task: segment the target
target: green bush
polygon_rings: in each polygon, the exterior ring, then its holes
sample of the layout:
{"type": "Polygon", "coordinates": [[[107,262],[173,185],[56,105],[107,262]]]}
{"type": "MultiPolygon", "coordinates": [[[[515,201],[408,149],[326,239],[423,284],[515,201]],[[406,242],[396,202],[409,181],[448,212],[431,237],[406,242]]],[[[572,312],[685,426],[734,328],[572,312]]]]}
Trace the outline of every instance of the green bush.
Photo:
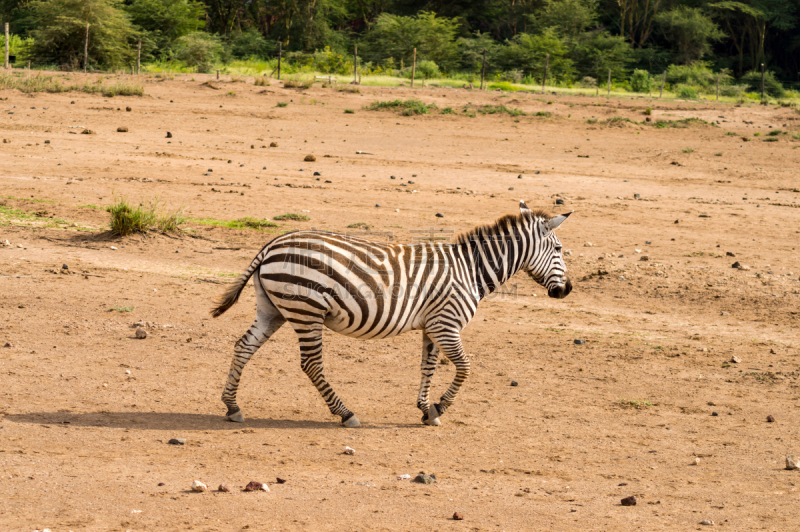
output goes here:
{"type": "Polygon", "coordinates": [[[648,71],[636,69],[630,79],[630,86],[633,91],[639,93],[648,93],[652,90],[653,84],[653,80],[648,71]]]}
{"type": "Polygon", "coordinates": [[[116,199],[112,205],[106,208],[110,215],[110,228],[112,233],[119,236],[124,236],[134,233],[145,233],[152,230],[164,232],[175,232],[184,221],[181,209],[170,214],[163,214],[158,199],[154,200],[147,205],[141,203],[137,206],[132,206],[125,198],[116,199]]]}
{"type": "Polygon", "coordinates": [[[216,36],[203,32],[193,32],[178,39],[176,43],[176,57],[181,61],[185,62],[187,66],[194,67],[197,72],[210,72],[216,63],[220,61],[223,50],[222,44],[216,36]]]}
{"type": "Polygon", "coordinates": [[[699,93],[697,88],[693,86],[680,84],[675,89],[675,93],[678,98],[687,99],[699,99],[699,93]]]}
{"type": "Polygon", "coordinates": [[[427,60],[423,60],[418,62],[416,66],[416,74],[425,79],[431,79],[440,77],[440,71],[438,66],[435,62],[427,60]]]}
{"type": "MultiPolygon", "coordinates": [[[[764,86],[765,94],[774,97],[781,98],[785,96],[786,92],[780,81],[778,81],[772,71],[766,71],[764,75],[764,86]]],[[[753,70],[741,77],[742,82],[746,83],[748,90],[759,94],[760,98],[761,84],[761,72],[753,70]]]]}
{"type": "Polygon", "coordinates": [[[262,58],[267,56],[273,52],[277,47],[273,42],[266,40],[259,31],[253,28],[249,28],[234,35],[230,42],[230,54],[236,58],[262,58]]]}

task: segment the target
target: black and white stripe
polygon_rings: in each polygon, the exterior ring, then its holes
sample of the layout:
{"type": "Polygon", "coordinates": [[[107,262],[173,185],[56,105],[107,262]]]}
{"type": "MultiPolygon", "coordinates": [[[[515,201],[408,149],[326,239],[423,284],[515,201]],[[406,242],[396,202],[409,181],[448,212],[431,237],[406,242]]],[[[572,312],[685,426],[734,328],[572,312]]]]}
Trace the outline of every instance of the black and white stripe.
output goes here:
{"type": "Polygon", "coordinates": [[[521,270],[547,289],[549,297],[564,298],[571,290],[559,241],[554,231],[570,214],[550,217],[539,211],[533,211],[520,201],[520,214],[504,216],[492,224],[478,227],[461,235],[452,243],[387,244],[373,242],[341,234],[319,231],[297,231],[277,237],[264,247],[247,269],[227,291],[211,313],[218,317],[235,303],[248,280],[253,274],[257,300],[257,319],[235,345],[235,354],[222,397],[228,409],[226,419],[240,422],[244,419],[235,399],[243,367],[259,347],[287,321],[298,335],[302,368],[317,388],[333,414],[340,416],[345,427],[359,426],[359,420],[344,405],[325,378],[322,356],[322,332],[324,327],[353,338],[368,339],[388,338],[412,330],[423,330],[422,377],[417,404],[423,413],[423,423],[439,425],[439,417],[451,406],[460,388],[470,373],[470,364],[459,335],[475,314],[478,303],[521,270]],[[428,394],[440,351],[456,366],[456,377],[437,404],[431,405],[428,394]]]}

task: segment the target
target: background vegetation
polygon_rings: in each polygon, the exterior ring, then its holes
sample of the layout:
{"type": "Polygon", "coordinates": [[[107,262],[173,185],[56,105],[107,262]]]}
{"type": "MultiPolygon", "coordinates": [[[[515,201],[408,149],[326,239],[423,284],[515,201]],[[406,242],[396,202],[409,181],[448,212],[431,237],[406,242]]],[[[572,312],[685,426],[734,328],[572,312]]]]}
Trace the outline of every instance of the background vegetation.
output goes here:
{"type": "Polygon", "coordinates": [[[414,47],[417,51],[417,76],[428,79],[444,76],[469,82],[477,81],[485,49],[490,80],[514,83],[541,84],[545,57],[549,55],[548,85],[591,87],[605,84],[610,69],[615,88],[645,93],[658,87],[665,71],[668,87],[689,97],[715,90],[718,79],[724,95],[741,97],[760,89],[760,64],[766,64],[769,94],[780,98],[800,81],[800,0],[485,0],[481,1],[341,0],[0,0],[0,17],[11,23],[13,55],[39,66],[72,70],[82,66],[85,23],[91,24],[89,48],[90,69],[131,68],[139,39],[142,43],[143,60],[153,68],[187,72],[201,72],[245,62],[258,73],[272,70],[279,42],[284,50],[285,72],[352,73],[352,47],[357,44],[363,75],[409,76],[414,47]]]}

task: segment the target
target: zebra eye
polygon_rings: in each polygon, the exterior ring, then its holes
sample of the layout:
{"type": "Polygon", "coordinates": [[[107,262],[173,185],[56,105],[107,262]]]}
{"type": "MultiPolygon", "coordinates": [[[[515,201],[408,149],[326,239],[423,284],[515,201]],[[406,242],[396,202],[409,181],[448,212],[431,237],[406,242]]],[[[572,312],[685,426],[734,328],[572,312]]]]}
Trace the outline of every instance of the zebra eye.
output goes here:
{"type": "Polygon", "coordinates": [[[562,245],[557,245],[556,247],[555,245],[555,250],[559,252],[563,251],[562,250],[562,245]]]}

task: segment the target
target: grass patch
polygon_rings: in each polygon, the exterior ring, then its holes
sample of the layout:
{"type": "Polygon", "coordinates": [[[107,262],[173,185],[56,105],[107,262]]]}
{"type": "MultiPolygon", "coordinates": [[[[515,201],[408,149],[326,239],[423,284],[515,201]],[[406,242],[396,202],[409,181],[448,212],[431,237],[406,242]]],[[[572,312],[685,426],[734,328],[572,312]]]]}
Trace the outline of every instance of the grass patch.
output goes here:
{"type": "Polygon", "coordinates": [[[654,406],[654,404],[647,400],[641,399],[621,399],[616,402],[622,407],[625,408],[633,408],[639,410],[649,407],[654,406]]]}
{"type": "Polygon", "coordinates": [[[771,372],[749,372],[744,374],[745,377],[751,378],[761,383],[766,384],[774,384],[776,380],[775,377],[777,376],[771,372]]]}
{"type": "Polygon", "coordinates": [[[716,124],[697,118],[686,118],[688,119],[674,120],[657,120],[654,124],[655,127],[659,129],[666,128],[687,128],[696,125],[706,125],[716,127],[716,124]]]}
{"type": "Polygon", "coordinates": [[[134,307],[130,306],[130,307],[115,306],[108,309],[108,312],[114,312],[114,311],[122,313],[128,313],[133,311],[134,307]]]}
{"type": "Polygon", "coordinates": [[[717,152],[719,153],[715,153],[714,156],[720,157],[724,155],[723,154],[722,152],[717,152]]]}
{"type": "Polygon", "coordinates": [[[783,133],[782,130],[778,129],[774,130],[773,130],[767,133],[768,136],[778,136],[782,134],[783,133]]]}
{"type": "Polygon", "coordinates": [[[254,86],[270,86],[270,82],[268,77],[264,76],[259,76],[261,77],[255,77],[254,80],[254,86]]]}
{"type": "Polygon", "coordinates": [[[644,114],[647,116],[651,116],[652,114],[652,109],[651,107],[647,107],[646,109],[645,107],[644,114]]]}
{"type": "Polygon", "coordinates": [[[352,85],[340,85],[337,90],[340,92],[356,93],[360,93],[360,88],[352,85]]]}
{"type": "Polygon", "coordinates": [[[540,111],[534,114],[534,116],[541,117],[546,117],[548,118],[552,116],[552,112],[540,111]]]}
{"type": "Polygon", "coordinates": [[[604,122],[610,127],[622,127],[628,123],[636,125],[640,125],[634,121],[624,117],[620,117],[616,116],[608,119],[604,122]]]}
{"type": "Polygon", "coordinates": [[[49,93],[82,92],[93,94],[101,94],[107,97],[112,97],[117,95],[128,96],[143,96],[145,92],[143,84],[139,83],[119,81],[107,84],[101,78],[94,82],[86,82],[82,84],[67,83],[68,80],[61,76],[36,74],[30,75],[22,73],[0,72],[0,89],[15,89],[25,93],[45,92],[49,93]]]}
{"type": "Polygon", "coordinates": [[[310,77],[298,75],[293,75],[286,78],[283,83],[284,88],[293,88],[308,89],[312,87],[315,81],[314,75],[310,77]]]}
{"type": "Polygon", "coordinates": [[[281,227],[277,224],[267,219],[259,219],[251,217],[247,217],[229,221],[211,219],[213,218],[191,219],[188,221],[195,223],[220,227],[225,227],[235,229],[249,229],[264,230],[262,229],[281,227]]]}
{"type": "Polygon", "coordinates": [[[35,225],[41,227],[57,227],[63,225],[69,225],[69,222],[60,218],[50,217],[46,211],[40,211],[33,213],[13,208],[0,201],[0,226],[6,226],[18,224],[23,225],[35,225]]]}
{"type": "Polygon", "coordinates": [[[289,102],[277,102],[276,106],[282,108],[284,108],[288,106],[289,102]]]}
{"type": "Polygon", "coordinates": [[[93,204],[87,204],[83,205],[78,205],[77,208],[85,208],[97,210],[104,210],[104,208],[93,204]]]}
{"type": "Polygon", "coordinates": [[[346,114],[354,114],[355,112],[354,110],[350,109],[345,109],[344,112],[346,114]]]}
{"type": "Polygon", "coordinates": [[[303,214],[293,213],[287,213],[275,216],[273,219],[277,221],[309,221],[311,218],[303,214]]]}
{"type": "Polygon", "coordinates": [[[121,198],[105,209],[110,213],[110,228],[113,233],[119,236],[124,236],[135,233],[146,233],[150,231],[158,231],[164,233],[179,231],[179,226],[185,221],[182,215],[182,208],[172,213],[165,214],[157,198],[146,205],[141,203],[137,206],[131,205],[125,198],[121,198]]]}
{"type": "Polygon", "coordinates": [[[760,136],[761,136],[761,132],[754,132],[753,136],[757,137],[760,136]]]}
{"type": "Polygon", "coordinates": [[[764,142],[778,142],[779,140],[778,138],[774,137],[769,137],[764,139],[764,142]]]}
{"type": "Polygon", "coordinates": [[[792,138],[795,140],[800,140],[800,133],[796,133],[792,135],[792,138]]]}
{"type": "Polygon", "coordinates": [[[515,108],[509,108],[504,105],[498,105],[494,106],[490,105],[485,105],[477,110],[482,114],[507,114],[511,116],[524,116],[526,113],[519,109],[515,108]]]}
{"type": "Polygon", "coordinates": [[[441,110],[441,114],[452,114],[454,115],[458,113],[453,109],[454,108],[448,106],[441,110]]]}
{"type": "Polygon", "coordinates": [[[426,104],[418,99],[411,99],[403,100],[397,99],[389,101],[376,101],[365,107],[365,109],[374,111],[385,110],[399,110],[403,116],[420,115],[426,114],[432,109],[439,109],[435,104],[426,104]]]}
{"type": "Polygon", "coordinates": [[[724,134],[727,136],[736,136],[737,134],[737,133],[730,131],[729,131],[724,134]]]}
{"type": "Polygon", "coordinates": [[[347,228],[352,229],[360,229],[369,230],[370,226],[366,223],[362,222],[356,222],[358,223],[353,223],[348,225],[347,228]]]}
{"type": "Polygon", "coordinates": [[[598,121],[598,119],[592,118],[586,120],[586,123],[591,124],[596,124],[598,121]]]}
{"type": "Polygon", "coordinates": [[[684,153],[692,153],[695,151],[691,148],[683,148],[681,151],[684,153]]]}

